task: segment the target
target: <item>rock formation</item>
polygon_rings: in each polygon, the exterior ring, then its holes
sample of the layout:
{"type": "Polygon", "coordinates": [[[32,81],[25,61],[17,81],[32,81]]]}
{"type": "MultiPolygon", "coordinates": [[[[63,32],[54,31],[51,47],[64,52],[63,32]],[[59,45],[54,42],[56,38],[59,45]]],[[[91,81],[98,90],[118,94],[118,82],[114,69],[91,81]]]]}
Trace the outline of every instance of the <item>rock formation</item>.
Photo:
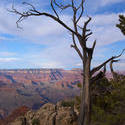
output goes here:
{"type": "Polygon", "coordinates": [[[9,124],[12,125],[77,125],[77,116],[76,114],[71,107],[64,107],[60,104],[62,103],[60,102],[55,105],[50,103],[48,103],[43,106],[38,110],[37,111],[33,111],[31,110],[27,112],[24,116],[21,116],[16,119],[11,123],[9,124]]]}

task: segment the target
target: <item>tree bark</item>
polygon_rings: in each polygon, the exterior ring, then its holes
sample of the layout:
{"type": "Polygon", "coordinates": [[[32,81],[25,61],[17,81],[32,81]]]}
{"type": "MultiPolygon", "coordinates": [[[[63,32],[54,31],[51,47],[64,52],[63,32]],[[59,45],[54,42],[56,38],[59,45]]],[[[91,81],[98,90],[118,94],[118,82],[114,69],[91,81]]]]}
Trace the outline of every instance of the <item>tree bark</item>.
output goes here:
{"type": "Polygon", "coordinates": [[[119,80],[118,76],[119,78],[119,75],[115,72],[114,72],[113,68],[113,64],[114,62],[118,62],[120,60],[112,60],[110,63],[110,68],[114,81],[118,82],[119,80]]]}
{"type": "Polygon", "coordinates": [[[83,62],[86,62],[83,64],[83,68],[85,69],[83,69],[85,76],[84,74],[82,89],[83,90],[82,93],[81,101],[80,112],[79,121],[79,125],[90,125],[91,118],[90,117],[90,112],[91,114],[90,109],[90,105],[91,107],[90,100],[90,69],[91,59],[87,58],[89,59],[85,59],[87,60],[83,62]]]}

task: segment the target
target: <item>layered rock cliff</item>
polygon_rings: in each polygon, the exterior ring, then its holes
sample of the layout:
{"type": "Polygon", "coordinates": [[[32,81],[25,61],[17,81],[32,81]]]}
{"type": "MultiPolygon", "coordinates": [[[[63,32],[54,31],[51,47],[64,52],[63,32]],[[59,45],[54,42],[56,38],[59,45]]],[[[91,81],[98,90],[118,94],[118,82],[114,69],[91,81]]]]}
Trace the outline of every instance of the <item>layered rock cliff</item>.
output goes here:
{"type": "Polygon", "coordinates": [[[58,69],[25,69],[23,70],[0,70],[0,96],[1,94],[0,103],[0,119],[1,119],[9,114],[15,109],[23,105],[27,106],[30,108],[34,109],[38,109],[44,104],[50,102],[55,104],[56,102],[66,98],[69,98],[79,94],[79,90],[76,85],[82,81],[81,74],[81,70],[79,69],[68,70],[58,69]]]}

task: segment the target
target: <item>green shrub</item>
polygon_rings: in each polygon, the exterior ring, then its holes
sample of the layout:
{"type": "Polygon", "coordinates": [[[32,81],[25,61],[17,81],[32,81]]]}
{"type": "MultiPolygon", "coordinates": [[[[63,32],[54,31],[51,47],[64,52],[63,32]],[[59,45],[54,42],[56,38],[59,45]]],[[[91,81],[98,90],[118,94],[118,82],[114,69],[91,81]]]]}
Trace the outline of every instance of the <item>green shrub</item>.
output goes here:
{"type": "Polygon", "coordinates": [[[40,125],[40,123],[39,119],[36,119],[36,118],[32,120],[32,125],[40,125]]]}
{"type": "MultiPolygon", "coordinates": [[[[92,125],[125,125],[125,77],[124,77],[119,81],[115,82],[114,80],[110,80],[110,81],[105,78],[101,80],[97,83],[93,83],[91,87],[91,96],[92,110],[91,114],[92,125]]],[[[76,108],[77,106],[79,110],[80,108],[80,104],[81,100],[80,96],[77,96],[75,99],[76,103],[75,101],[76,108]]]]}
{"type": "Polygon", "coordinates": [[[74,105],[74,100],[65,100],[67,101],[63,100],[61,103],[62,106],[65,107],[73,107],[74,105]]]}

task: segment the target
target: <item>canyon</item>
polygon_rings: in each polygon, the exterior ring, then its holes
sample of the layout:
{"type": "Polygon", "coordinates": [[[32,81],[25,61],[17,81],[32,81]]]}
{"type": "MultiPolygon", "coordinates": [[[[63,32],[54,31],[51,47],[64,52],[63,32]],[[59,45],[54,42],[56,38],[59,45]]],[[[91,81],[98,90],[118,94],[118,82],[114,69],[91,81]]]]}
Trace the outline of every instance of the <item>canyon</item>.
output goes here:
{"type": "Polygon", "coordinates": [[[52,103],[54,104],[63,99],[71,98],[79,94],[80,90],[78,89],[77,84],[82,82],[82,80],[81,73],[82,73],[81,69],[63,70],[65,69],[17,69],[13,70],[0,70],[0,119],[2,119],[8,116],[15,109],[22,106],[26,106],[31,109],[36,110],[40,108],[43,105],[47,103],[52,103]]]}
{"type": "MultiPolygon", "coordinates": [[[[48,103],[56,104],[59,101],[66,99],[72,98],[80,94],[80,90],[77,85],[79,84],[77,83],[82,83],[82,78],[81,73],[82,75],[82,70],[80,69],[73,69],[69,70],[59,69],[14,69],[12,70],[0,70],[0,118],[1,120],[5,118],[6,118],[6,122],[7,121],[13,118],[12,117],[15,111],[19,113],[15,113],[20,115],[24,109],[25,112],[29,109],[36,110],[38,109],[45,104],[48,103]]],[[[109,79],[113,77],[110,72],[107,72],[106,75],[109,79]]],[[[125,71],[119,71],[120,74],[124,74],[125,76],[125,71]]]]}

